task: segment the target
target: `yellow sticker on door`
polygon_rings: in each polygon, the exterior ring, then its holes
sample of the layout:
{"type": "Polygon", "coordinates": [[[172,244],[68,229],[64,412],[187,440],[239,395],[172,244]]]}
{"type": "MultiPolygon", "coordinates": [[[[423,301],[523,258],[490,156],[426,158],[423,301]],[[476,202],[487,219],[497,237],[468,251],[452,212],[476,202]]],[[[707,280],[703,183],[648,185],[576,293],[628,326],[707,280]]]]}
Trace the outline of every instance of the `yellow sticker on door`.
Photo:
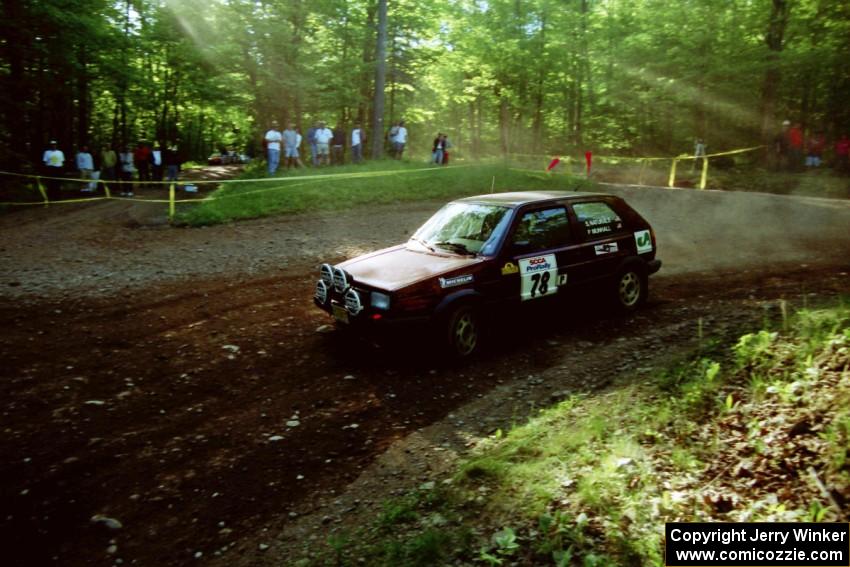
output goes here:
{"type": "Polygon", "coordinates": [[[512,262],[507,262],[501,269],[501,275],[508,275],[515,274],[519,272],[519,268],[512,262]]]}

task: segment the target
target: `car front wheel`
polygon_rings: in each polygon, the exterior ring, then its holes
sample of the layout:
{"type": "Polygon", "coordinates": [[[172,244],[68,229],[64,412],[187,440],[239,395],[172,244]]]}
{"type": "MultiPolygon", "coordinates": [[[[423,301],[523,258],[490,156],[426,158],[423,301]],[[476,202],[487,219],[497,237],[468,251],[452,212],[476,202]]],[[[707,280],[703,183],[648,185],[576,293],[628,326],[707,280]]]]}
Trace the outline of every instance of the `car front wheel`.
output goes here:
{"type": "Polygon", "coordinates": [[[481,325],[479,316],[471,306],[461,306],[454,310],[448,319],[447,329],[447,342],[450,352],[457,357],[463,357],[470,356],[479,347],[481,340],[481,325]]]}
{"type": "Polygon", "coordinates": [[[616,285],[615,289],[617,304],[622,310],[630,311],[635,309],[645,302],[648,294],[648,279],[642,270],[634,266],[629,266],[621,271],[616,280],[616,285]]]}

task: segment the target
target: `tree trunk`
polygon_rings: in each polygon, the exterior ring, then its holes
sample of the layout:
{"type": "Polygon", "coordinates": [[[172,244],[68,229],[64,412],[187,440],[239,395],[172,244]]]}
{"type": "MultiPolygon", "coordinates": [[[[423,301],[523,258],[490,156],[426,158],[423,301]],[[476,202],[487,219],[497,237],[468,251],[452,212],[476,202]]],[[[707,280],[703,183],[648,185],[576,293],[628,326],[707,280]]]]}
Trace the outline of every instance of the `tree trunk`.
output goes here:
{"type": "Polygon", "coordinates": [[[387,0],[378,0],[378,28],[376,50],[375,89],[373,103],[372,132],[372,155],[373,159],[381,158],[383,154],[383,134],[384,94],[386,70],[387,11],[387,0]]]}
{"type": "Polygon", "coordinates": [[[790,8],[787,0],[772,0],[772,7],[767,32],[765,39],[768,47],[767,68],[761,90],[761,137],[764,144],[770,146],[776,130],[775,121],[776,99],[781,80],[781,73],[779,65],[780,54],[783,48],[783,40],[789,17],[790,8]]]}
{"type": "Polygon", "coordinates": [[[500,150],[503,157],[507,157],[509,150],[509,144],[508,140],[510,125],[510,112],[507,98],[501,93],[499,93],[499,120],[500,142],[500,150]]]}
{"type": "Polygon", "coordinates": [[[77,143],[79,148],[85,145],[91,145],[91,141],[88,140],[89,130],[89,91],[87,62],[87,54],[85,45],[80,45],[78,53],[79,74],[77,78],[77,143]]]}
{"type": "Polygon", "coordinates": [[[9,74],[5,86],[4,106],[8,131],[3,134],[2,144],[7,151],[1,152],[4,168],[17,168],[29,158],[37,161],[42,142],[31,133],[26,131],[26,119],[27,113],[22,107],[28,99],[25,78],[25,56],[29,43],[30,33],[26,32],[27,22],[24,18],[24,10],[20,0],[4,0],[4,12],[11,25],[6,26],[7,38],[5,50],[8,55],[9,74]],[[20,154],[30,147],[26,156],[20,154]]]}

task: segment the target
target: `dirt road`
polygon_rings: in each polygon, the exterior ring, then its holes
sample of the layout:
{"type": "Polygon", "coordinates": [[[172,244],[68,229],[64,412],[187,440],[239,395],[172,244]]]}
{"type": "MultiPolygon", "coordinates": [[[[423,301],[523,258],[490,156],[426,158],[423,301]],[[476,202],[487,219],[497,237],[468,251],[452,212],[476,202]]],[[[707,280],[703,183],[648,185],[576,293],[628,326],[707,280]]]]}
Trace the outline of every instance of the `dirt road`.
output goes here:
{"type": "Polygon", "coordinates": [[[434,363],[429,352],[416,346],[394,352],[316,330],[328,322],[310,303],[316,264],[401,241],[440,205],[432,203],[341,213],[267,219],[205,229],[172,229],[136,209],[153,205],[105,202],[62,211],[52,209],[20,212],[0,218],[2,282],[2,440],[0,536],[13,564],[188,564],[201,560],[226,564],[286,563],[302,545],[329,529],[368,518],[385,497],[436,476],[480,436],[578,389],[599,388],[624,371],[639,377],[695,343],[699,319],[709,335],[723,335],[760,324],[783,297],[799,305],[850,291],[850,207],[847,202],[748,194],[616,188],[655,225],[664,269],[655,278],[648,308],[628,318],[589,310],[577,301],[562,318],[549,318],[519,338],[508,321],[485,356],[466,364],[434,363]]]}

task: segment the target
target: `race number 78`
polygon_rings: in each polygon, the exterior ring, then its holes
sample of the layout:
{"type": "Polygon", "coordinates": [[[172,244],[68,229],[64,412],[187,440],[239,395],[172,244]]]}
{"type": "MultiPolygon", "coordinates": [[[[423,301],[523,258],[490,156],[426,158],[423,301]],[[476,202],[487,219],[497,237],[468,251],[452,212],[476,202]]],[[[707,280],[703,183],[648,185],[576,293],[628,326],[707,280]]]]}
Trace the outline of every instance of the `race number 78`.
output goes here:
{"type": "Polygon", "coordinates": [[[531,276],[532,283],[531,292],[531,298],[535,297],[538,295],[544,295],[548,293],[549,287],[549,282],[551,277],[551,273],[547,271],[548,272],[536,273],[531,276]]]}

